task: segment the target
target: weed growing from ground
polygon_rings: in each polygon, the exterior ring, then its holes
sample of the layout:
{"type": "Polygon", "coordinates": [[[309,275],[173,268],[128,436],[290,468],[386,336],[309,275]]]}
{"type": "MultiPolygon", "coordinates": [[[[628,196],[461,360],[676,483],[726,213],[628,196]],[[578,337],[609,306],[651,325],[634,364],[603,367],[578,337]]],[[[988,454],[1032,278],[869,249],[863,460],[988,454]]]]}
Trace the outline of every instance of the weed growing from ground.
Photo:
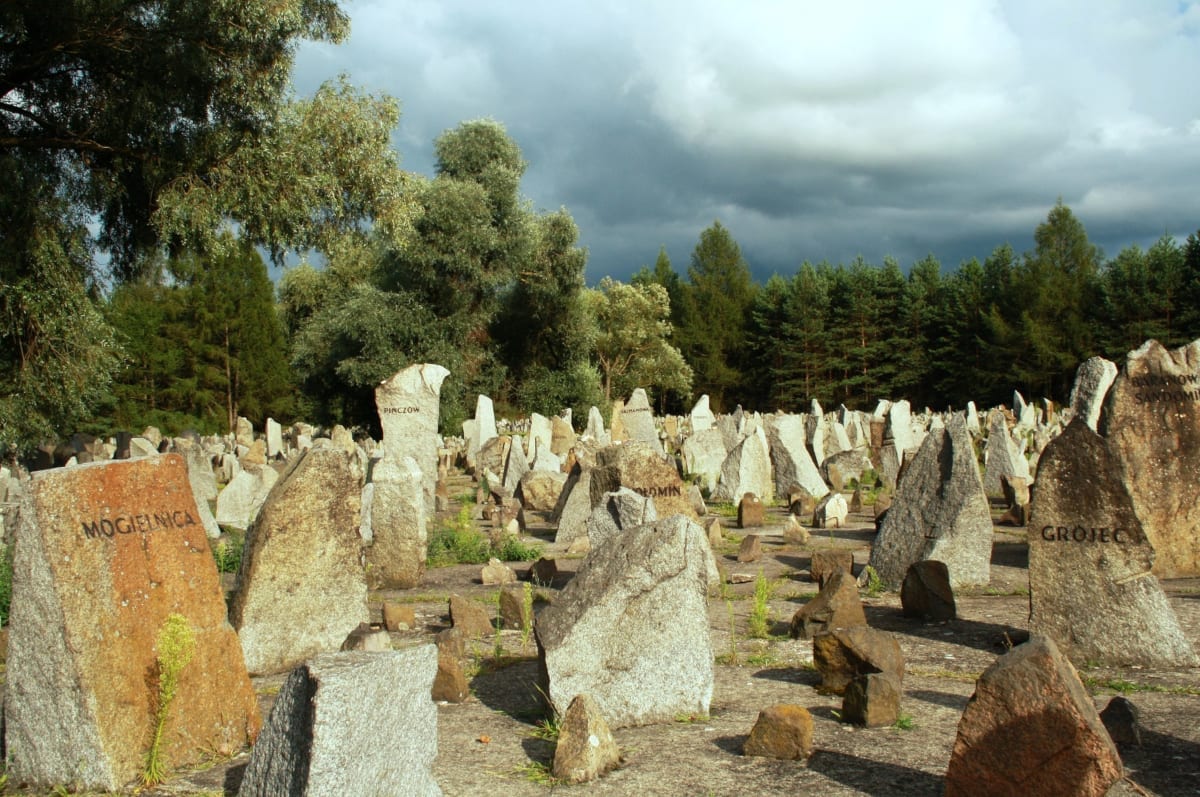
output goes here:
{"type": "Polygon", "coordinates": [[[770,618],[770,609],[769,602],[776,587],[760,572],[756,579],[752,606],[748,622],[748,635],[755,638],[769,638],[770,618]]]}
{"type": "Polygon", "coordinates": [[[886,586],[875,569],[868,564],[865,570],[867,577],[866,593],[868,597],[877,597],[886,591],[886,586]]]}
{"type": "Polygon", "coordinates": [[[498,545],[493,545],[486,536],[477,529],[472,518],[470,506],[464,505],[453,519],[445,520],[429,536],[427,544],[427,567],[442,567],[458,564],[483,564],[493,557],[505,561],[527,561],[539,558],[543,549],[541,545],[524,543],[514,538],[508,538],[498,545]]]}
{"type": "Polygon", "coordinates": [[[520,776],[533,783],[545,786],[553,786],[557,785],[559,781],[553,777],[550,765],[544,762],[539,762],[531,761],[517,767],[513,771],[514,774],[520,776]]]}
{"type": "Polygon", "coordinates": [[[433,567],[471,563],[482,564],[488,562],[490,550],[488,539],[476,529],[472,520],[470,507],[464,506],[452,520],[444,521],[429,537],[427,545],[427,565],[433,567]]]}
{"type": "Polygon", "coordinates": [[[244,535],[231,532],[226,534],[212,545],[212,553],[219,573],[236,573],[240,566],[244,548],[244,535]]]}
{"type": "Polygon", "coordinates": [[[911,715],[904,713],[900,713],[897,719],[891,727],[898,730],[902,730],[906,731],[915,728],[915,721],[911,715]]]}
{"type": "Polygon", "coordinates": [[[538,559],[542,555],[543,545],[523,543],[518,539],[509,537],[497,548],[493,548],[493,555],[504,562],[515,561],[530,561],[538,559]]]}
{"type": "Polygon", "coordinates": [[[152,786],[162,782],[166,776],[166,764],[162,759],[162,741],[168,713],[177,692],[180,672],[191,660],[195,652],[195,635],[184,615],[172,613],[165,620],[157,636],[158,690],[155,723],[151,746],[147,753],[142,779],[144,785],[152,786]]]}

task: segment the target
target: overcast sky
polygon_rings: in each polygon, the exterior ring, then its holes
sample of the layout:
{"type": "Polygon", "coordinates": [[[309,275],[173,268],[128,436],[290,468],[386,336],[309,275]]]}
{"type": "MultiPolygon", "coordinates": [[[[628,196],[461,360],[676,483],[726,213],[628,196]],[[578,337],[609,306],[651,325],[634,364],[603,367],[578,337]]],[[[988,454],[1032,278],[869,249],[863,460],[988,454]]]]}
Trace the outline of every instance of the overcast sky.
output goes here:
{"type": "Polygon", "coordinates": [[[1165,0],[1004,0],[842,0],[831,2],[585,2],[581,0],[349,0],[352,34],[342,46],[304,45],[297,59],[293,82],[302,95],[343,71],[360,87],[396,96],[403,112],[394,140],[405,169],[432,175],[434,137],[468,119],[493,118],[504,124],[529,163],[521,190],[537,210],[569,209],[589,250],[588,282],[610,275],[624,280],[665,246],[676,270],[684,274],[701,231],[719,219],[738,241],[756,277],[793,273],[801,262],[898,259],[903,268],[932,253],[947,271],[1008,241],[1019,253],[1032,248],[1032,232],[1061,196],[1109,258],[1131,243],[1147,246],[1166,232],[1182,239],[1200,226],[1200,2],[1165,0]]]}

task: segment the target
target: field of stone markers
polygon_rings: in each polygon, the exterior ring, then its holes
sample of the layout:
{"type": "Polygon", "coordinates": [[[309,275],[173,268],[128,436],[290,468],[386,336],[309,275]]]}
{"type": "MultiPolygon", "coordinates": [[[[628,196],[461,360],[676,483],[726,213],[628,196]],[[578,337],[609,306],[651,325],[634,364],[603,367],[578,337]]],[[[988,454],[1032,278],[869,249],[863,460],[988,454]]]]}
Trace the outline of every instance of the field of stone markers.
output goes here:
{"type": "Polygon", "coordinates": [[[1096,359],[1081,365],[1070,407],[1043,402],[939,413],[884,401],[873,411],[713,414],[704,396],[687,417],[656,417],[640,389],[605,416],[498,419],[485,396],[459,439],[436,434],[440,366],[411,366],[377,389],[382,441],[340,429],[242,427],[228,438],[163,438],[154,430],[109,441],[78,439],[71,463],[39,471],[0,471],[1,518],[12,561],[12,602],[4,638],[4,791],[14,794],[275,795],[535,795],[556,792],[673,795],[1179,795],[1200,793],[1200,413],[1188,386],[1198,373],[1196,352],[1145,345],[1120,366],[1096,359]]]}

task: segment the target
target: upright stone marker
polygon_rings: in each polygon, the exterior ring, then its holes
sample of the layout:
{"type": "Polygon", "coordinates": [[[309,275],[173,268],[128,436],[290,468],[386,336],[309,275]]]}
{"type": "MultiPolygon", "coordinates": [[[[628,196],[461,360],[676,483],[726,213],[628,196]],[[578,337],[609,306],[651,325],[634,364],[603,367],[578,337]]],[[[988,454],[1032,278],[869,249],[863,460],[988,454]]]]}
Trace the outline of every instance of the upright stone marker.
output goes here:
{"type": "Polygon", "coordinates": [[[538,615],[534,628],[539,650],[541,689],[560,715],[576,695],[590,693],[613,728],[672,721],[677,715],[708,714],[713,688],[713,659],[707,610],[707,544],[703,530],[692,520],[676,515],[648,525],[630,528],[591,552],[565,590],[538,615]]]}
{"type": "Polygon", "coordinates": [[[429,504],[424,497],[422,485],[422,472],[413,458],[406,456],[397,463],[386,457],[374,465],[370,506],[362,510],[369,513],[372,542],[366,553],[368,581],[376,589],[411,588],[420,584],[424,574],[428,543],[426,516],[429,504]]]}
{"type": "Polygon", "coordinates": [[[693,434],[697,434],[703,430],[715,427],[716,423],[716,419],[710,407],[710,402],[708,394],[702,394],[693,407],[690,414],[692,429],[693,434]]]}
{"type": "Polygon", "coordinates": [[[727,456],[721,467],[721,476],[713,497],[719,500],[739,502],[745,493],[753,493],[767,503],[774,499],[774,483],[770,455],[765,433],[760,425],[742,440],[727,456]]]}
{"type": "Polygon", "coordinates": [[[1124,484],[1128,486],[1134,510],[1156,554],[1154,573],[1161,577],[1192,577],[1200,574],[1200,394],[1200,340],[1170,351],[1152,340],[1128,355],[1124,369],[1111,386],[1101,430],[1115,454],[1124,484]]]}
{"type": "Polygon", "coordinates": [[[870,557],[870,564],[889,587],[899,589],[911,565],[928,558],[947,564],[952,587],[989,584],[993,529],[988,501],[984,493],[972,443],[962,415],[957,413],[945,428],[930,432],[916,455],[908,465],[893,502],[882,523],[870,557]]]}
{"type": "Polygon", "coordinates": [[[776,417],[770,420],[766,426],[771,460],[774,467],[776,494],[787,496],[795,486],[803,488],[814,498],[820,499],[830,491],[808,452],[805,443],[805,422],[803,416],[791,414],[776,417]]]}
{"type": "Polygon", "coordinates": [[[644,389],[638,388],[633,391],[628,401],[622,408],[619,415],[627,440],[644,442],[661,450],[661,444],[657,430],[655,426],[653,412],[644,389]]]}
{"type": "Polygon", "coordinates": [[[438,434],[441,385],[450,372],[438,364],[416,364],[403,369],[376,387],[375,398],[383,432],[384,457],[397,465],[407,456],[412,457],[420,469],[427,505],[432,506],[436,487],[438,457],[437,452],[442,440],[438,434]]]}
{"type": "Polygon", "coordinates": [[[1115,364],[1099,356],[1084,361],[1077,370],[1075,381],[1070,397],[1070,405],[1076,417],[1081,417],[1091,429],[1097,430],[1100,416],[1108,391],[1117,375],[1118,370],[1115,364]]]}
{"type": "Polygon", "coordinates": [[[253,741],[262,723],[236,635],[226,620],[222,590],[181,456],[169,455],[138,460],[94,464],[36,473],[24,496],[15,551],[4,707],[9,781],[44,786],[67,783],[113,792],[131,783],[142,771],[154,726],[157,698],[157,636],[169,614],[184,616],[196,643],[193,659],[181,669],[178,692],[168,711],[162,753],[170,769],[198,762],[214,754],[229,755],[253,741]]]}
{"type": "Polygon", "coordinates": [[[1195,666],[1198,661],[1151,569],[1156,551],[1145,538],[1120,474],[1119,467],[1100,436],[1077,417],[1062,434],[1048,444],[1041,458],[1029,529],[1030,629],[1053,638],[1065,655],[1076,662],[1095,661],[1112,665],[1195,666]]]}
{"type": "Polygon", "coordinates": [[[591,507],[598,505],[604,493],[617,491],[622,487],[627,487],[640,495],[654,499],[660,518],[679,513],[693,520],[697,518],[673,459],[662,453],[661,449],[644,442],[628,442],[618,445],[612,445],[598,452],[596,466],[592,471],[590,490],[591,507]]]}
{"type": "Polygon", "coordinates": [[[995,411],[990,418],[985,458],[986,462],[983,483],[987,495],[1002,495],[1001,476],[1014,476],[1030,480],[1030,468],[1021,448],[1009,432],[1004,412],[995,411]]]}
{"type": "Polygon", "coordinates": [[[683,468],[690,476],[699,478],[701,484],[708,488],[710,495],[715,489],[720,476],[722,466],[728,453],[725,448],[722,435],[718,429],[714,426],[703,429],[684,439],[681,449],[683,468]]]}
{"type": "MultiPolygon", "coordinates": [[[[246,536],[243,559],[230,609],[230,618],[239,635],[250,673],[283,672],[317,653],[338,650],[350,632],[370,619],[367,604],[367,586],[360,558],[359,518],[361,489],[351,469],[349,455],[327,443],[317,443],[290,464],[246,536]]],[[[378,486],[373,503],[379,502],[378,486]]],[[[378,524],[372,530],[378,538],[378,524]]]]}

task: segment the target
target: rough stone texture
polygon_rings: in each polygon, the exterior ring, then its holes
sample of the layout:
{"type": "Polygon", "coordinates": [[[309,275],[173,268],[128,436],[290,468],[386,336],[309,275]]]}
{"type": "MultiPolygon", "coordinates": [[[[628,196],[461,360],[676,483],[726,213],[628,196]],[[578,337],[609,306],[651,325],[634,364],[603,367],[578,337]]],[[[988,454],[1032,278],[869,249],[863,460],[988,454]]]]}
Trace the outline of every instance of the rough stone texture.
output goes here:
{"type": "Polygon", "coordinates": [[[536,511],[553,511],[566,484],[567,475],[558,470],[554,471],[540,470],[535,469],[530,471],[523,476],[520,481],[518,494],[525,509],[536,511]]]}
{"type": "Polygon", "coordinates": [[[813,638],[818,634],[837,629],[868,624],[859,595],[856,581],[848,571],[837,570],[830,575],[816,596],[795,612],[790,624],[790,634],[792,638],[813,638]]]}
{"type": "Polygon", "coordinates": [[[495,418],[493,401],[488,396],[480,394],[477,398],[476,407],[474,415],[476,436],[474,450],[476,455],[492,440],[496,438],[498,434],[495,418]]]}
{"type": "Polygon", "coordinates": [[[539,654],[541,688],[553,707],[561,713],[577,693],[591,693],[612,728],[672,721],[677,714],[708,714],[713,688],[713,659],[706,602],[708,548],[702,528],[685,517],[675,515],[655,523],[626,530],[608,544],[592,551],[554,603],[541,611],[535,625],[539,654]]]}
{"type": "Polygon", "coordinates": [[[694,405],[690,413],[690,417],[693,434],[697,434],[705,429],[714,428],[716,424],[716,420],[715,416],[711,410],[709,396],[706,394],[702,394],[694,405]]]}
{"type": "Polygon", "coordinates": [[[1116,665],[1193,666],[1199,662],[1150,568],[1156,553],[1143,534],[1117,464],[1100,436],[1076,418],[1062,434],[1049,443],[1041,459],[1029,531],[1030,628],[1053,638],[1065,655],[1075,662],[1095,661],[1116,665]]]}
{"type": "Polygon", "coordinates": [[[753,493],[766,502],[774,498],[774,485],[769,450],[764,431],[759,427],[731,449],[722,465],[720,478],[712,495],[715,500],[738,502],[745,493],[753,493]]]}
{"type": "Polygon", "coordinates": [[[762,709],[743,747],[743,755],[766,757],[787,760],[807,761],[813,751],[813,722],[810,712],[804,707],[793,704],[779,704],[762,709]]]}
{"type": "Polygon", "coordinates": [[[216,520],[219,525],[242,530],[248,529],[257,516],[268,494],[278,480],[278,474],[273,468],[265,466],[257,466],[240,471],[235,475],[217,497],[216,508],[216,520]]]}
{"type": "Polygon", "coordinates": [[[284,451],[281,425],[271,417],[266,420],[266,454],[269,459],[274,459],[283,455],[284,451]]]}
{"type": "Polygon", "coordinates": [[[986,495],[1002,495],[1001,476],[1017,476],[1028,479],[1030,475],[1029,465],[1023,454],[1023,448],[1009,433],[1005,413],[995,412],[990,419],[985,458],[985,468],[983,483],[986,495]]]}
{"type": "Polygon", "coordinates": [[[577,436],[569,419],[565,419],[559,416],[555,416],[551,419],[552,429],[552,435],[551,450],[555,455],[562,456],[569,452],[576,442],[577,436]]]}
{"type": "Polygon", "coordinates": [[[486,586],[501,585],[517,582],[517,578],[515,572],[510,567],[500,560],[493,557],[489,561],[481,570],[481,583],[486,586]]]}
{"type": "Polygon", "coordinates": [[[1119,746],[1142,746],[1141,733],[1139,721],[1139,711],[1134,703],[1124,697],[1118,695],[1112,698],[1099,716],[1112,741],[1119,746]]]}
{"type": "Polygon", "coordinates": [[[1081,418],[1093,431],[1098,430],[1098,424],[1107,393],[1118,373],[1118,369],[1115,364],[1097,355],[1086,360],[1078,367],[1069,403],[1075,417],[1081,418]]]}
{"type": "Polygon", "coordinates": [[[948,569],[945,563],[937,560],[925,560],[911,564],[905,577],[901,590],[902,613],[906,616],[932,620],[953,620],[956,616],[956,604],[950,583],[948,569]]]}
{"type": "Polygon", "coordinates": [[[340,649],[344,651],[356,651],[377,652],[392,650],[391,640],[388,630],[384,628],[375,629],[365,622],[347,636],[340,649]]]}
{"type": "Polygon", "coordinates": [[[764,506],[761,500],[752,493],[745,493],[739,501],[737,518],[739,528],[758,528],[763,526],[764,520],[764,506]]]}
{"type": "Polygon", "coordinates": [[[757,561],[762,558],[763,552],[759,535],[753,534],[749,534],[744,537],[739,547],[737,558],[738,563],[749,563],[757,561]]]}
{"type": "Polygon", "coordinates": [[[526,456],[522,439],[519,435],[514,435],[508,450],[504,466],[502,484],[506,494],[515,495],[522,477],[531,470],[526,456]]]}
{"type": "Polygon", "coordinates": [[[165,764],[173,768],[195,763],[213,754],[229,755],[253,740],[262,724],[236,635],[226,621],[222,589],[181,456],[169,455],[36,472],[24,491],[15,547],[4,703],[9,781],[44,786],[67,783],[112,792],[133,781],[142,770],[152,730],[157,692],[157,634],[170,613],[185,616],[196,641],[193,659],[181,672],[179,691],[168,715],[163,748],[165,764]]]}
{"type": "MultiPolygon", "coordinates": [[[[258,466],[265,465],[267,461],[265,441],[259,439],[252,442],[247,450],[239,456],[240,464],[244,467],[258,466]]],[[[131,453],[136,455],[138,450],[131,448],[131,453]]],[[[138,439],[134,437],[134,442],[138,439]]]]}
{"type": "Polygon", "coordinates": [[[211,539],[220,538],[221,531],[212,512],[212,503],[219,496],[214,472],[210,461],[203,449],[189,441],[179,439],[178,452],[185,457],[189,482],[196,500],[200,521],[204,527],[207,536],[211,539]]]}
{"type": "Polygon", "coordinates": [[[611,442],[603,421],[603,417],[599,409],[592,405],[589,410],[586,428],[582,436],[605,445],[611,442]]]}
{"type": "Polygon", "coordinates": [[[340,796],[368,792],[372,794],[412,797],[441,795],[441,791],[431,773],[437,750],[437,710],[430,697],[438,653],[432,644],[403,650],[378,653],[323,654],[293,671],[281,688],[265,728],[247,764],[239,793],[241,797],[276,795],[340,796]]]}
{"type": "Polygon", "coordinates": [[[728,454],[720,431],[714,426],[710,426],[686,438],[681,447],[682,460],[684,471],[690,475],[699,478],[701,484],[709,490],[710,494],[714,491],[721,474],[721,468],[728,454]]]}
{"type": "Polygon", "coordinates": [[[785,523],[782,534],[784,542],[790,545],[807,545],[810,540],[810,535],[807,529],[801,524],[796,516],[789,514],[787,521],[785,523]]]}
{"type": "Polygon", "coordinates": [[[551,585],[557,577],[558,573],[557,563],[555,558],[542,556],[530,566],[527,574],[527,578],[534,583],[542,585],[551,585]]]}
{"type": "Polygon", "coordinates": [[[431,697],[434,701],[450,703],[461,703],[465,701],[471,692],[461,661],[458,657],[446,652],[439,645],[437,663],[437,671],[431,689],[431,697]]]}
{"type": "Polygon", "coordinates": [[[589,694],[581,694],[572,699],[561,721],[552,768],[554,778],[573,784],[588,782],[617,767],[620,762],[619,750],[595,700],[589,694]]]}
{"type": "Polygon", "coordinates": [[[504,492],[502,479],[512,442],[512,438],[505,436],[496,436],[481,444],[476,457],[475,474],[479,483],[484,486],[491,492],[504,492]]]}
{"type": "Polygon", "coordinates": [[[810,562],[810,578],[822,587],[834,573],[839,572],[851,573],[853,569],[853,552],[845,549],[813,550],[810,562]]]}
{"type": "Polygon", "coordinates": [[[894,491],[898,483],[902,467],[902,452],[898,451],[893,443],[889,441],[877,449],[878,453],[875,456],[877,464],[876,470],[884,487],[894,491]]]}
{"type": "Polygon", "coordinates": [[[443,701],[449,703],[461,703],[469,696],[469,687],[461,662],[466,650],[465,638],[460,629],[450,628],[438,633],[435,638],[437,649],[437,670],[431,689],[431,696],[434,701],[443,701]]]}
{"type": "Polygon", "coordinates": [[[620,411],[621,424],[625,431],[626,439],[630,441],[638,441],[646,443],[661,450],[661,444],[657,429],[655,428],[653,412],[644,389],[638,388],[633,391],[628,401],[620,411]]]}
{"type": "Polygon", "coordinates": [[[1012,649],[989,667],[978,680],[975,692],[962,715],[946,776],[946,797],[971,797],[982,794],[1017,794],[1029,797],[1059,797],[1063,795],[1102,796],[1123,773],[1121,760],[1076,672],[1050,639],[1035,634],[1028,642],[1012,649]]]}
{"type": "Polygon", "coordinates": [[[900,400],[890,405],[887,414],[887,425],[885,429],[885,439],[891,439],[894,443],[896,449],[903,456],[907,451],[916,448],[917,442],[913,434],[911,410],[910,403],[906,400],[900,400]]]}
{"type": "Polygon", "coordinates": [[[843,694],[846,686],[858,676],[876,672],[890,673],[902,684],[904,668],[904,659],[897,640],[889,633],[863,625],[858,625],[817,634],[813,639],[813,661],[822,678],[818,691],[828,694],[843,694]]]}
{"type": "Polygon", "coordinates": [[[813,515],[813,525],[818,528],[842,528],[845,524],[849,511],[845,497],[840,493],[829,493],[816,504],[813,515]]]}
{"type": "Polygon", "coordinates": [[[336,651],[352,629],[369,620],[366,580],[360,558],[359,514],[360,488],[346,453],[325,442],[307,450],[289,465],[245,538],[244,553],[230,607],[230,619],[241,640],[248,670],[253,674],[283,671],[321,652],[336,651]]]}
{"type": "Polygon", "coordinates": [[[989,582],[993,529],[989,505],[983,490],[972,444],[962,414],[956,414],[944,429],[930,432],[906,470],[871,551],[870,564],[889,588],[900,588],[911,563],[934,558],[948,564],[951,586],[985,585],[989,582]]]}
{"type": "Polygon", "coordinates": [[[252,423],[246,418],[239,416],[236,421],[235,428],[235,438],[237,445],[250,447],[254,442],[254,431],[252,423]]]}
{"type": "Polygon", "coordinates": [[[892,726],[899,719],[902,689],[899,683],[890,673],[869,673],[857,677],[847,685],[844,695],[842,707],[842,719],[847,722],[858,724],[871,728],[892,726]]]}
{"type": "Polygon", "coordinates": [[[531,625],[533,621],[532,607],[525,604],[525,592],[531,585],[505,586],[499,593],[499,618],[502,628],[513,630],[524,628],[527,623],[531,625]]]}
{"type": "Polygon", "coordinates": [[[365,552],[368,582],[372,588],[411,588],[420,584],[425,570],[428,536],[426,517],[428,505],[423,488],[423,475],[416,461],[407,456],[397,461],[386,457],[376,462],[372,471],[373,489],[369,510],[372,542],[365,552]]]}
{"type": "Polygon", "coordinates": [[[591,551],[616,535],[622,530],[654,522],[658,517],[654,499],[642,496],[632,490],[623,487],[615,492],[605,493],[593,511],[587,525],[587,534],[591,551]]]}
{"type": "Polygon", "coordinates": [[[486,637],[494,632],[494,627],[487,608],[477,601],[454,594],[449,597],[449,613],[452,626],[462,631],[463,635],[467,637],[486,637]]]}
{"type": "Polygon", "coordinates": [[[718,518],[714,518],[707,524],[706,532],[710,547],[715,548],[724,544],[724,536],[723,529],[718,518]]]}
{"type": "Polygon", "coordinates": [[[1200,575],[1200,454],[1200,339],[1188,345],[1169,351],[1154,340],[1129,353],[1124,367],[1110,389],[1100,428],[1116,458],[1142,528],[1155,550],[1154,573],[1160,577],[1188,577],[1200,575]]]}
{"type": "Polygon", "coordinates": [[[592,469],[576,464],[568,476],[551,519],[557,524],[555,542],[569,544],[579,539],[586,539],[588,522],[592,513],[591,491],[592,469]]]}
{"type": "Polygon", "coordinates": [[[415,612],[411,606],[384,601],[381,610],[382,621],[385,628],[389,631],[395,631],[412,630],[416,628],[415,612]]]}
{"type": "Polygon", "coordinates": [[[653,498],[660,518],[679,513],[694,521],[697,517],[687,496],[686,488],[672,459],[647,443],[632,441],[602,449],[597,454],[597,465],[592,471],[590,490],[592,507],[597,505],[605,493],[616,491],[625,486],[642,496],[653,498]]]}
{"type": "Polygon", "coordinates": [[[527,456],[530,461],[534,460],[538,447],[542,448],[546,453],[550,451],[553,433],[550,418],[535,412],[530,415],[527,456]]]}
{"type": "Polygon", "coordinates": [[[861,478],[863,473],[872,466],[870,459],[864,451],[857,449],[850,449],[826,456],[820,467],[820,472],[827,483],[836,491],[844,490],[849,486],[852,480],[856,482],[861,478]]]}

